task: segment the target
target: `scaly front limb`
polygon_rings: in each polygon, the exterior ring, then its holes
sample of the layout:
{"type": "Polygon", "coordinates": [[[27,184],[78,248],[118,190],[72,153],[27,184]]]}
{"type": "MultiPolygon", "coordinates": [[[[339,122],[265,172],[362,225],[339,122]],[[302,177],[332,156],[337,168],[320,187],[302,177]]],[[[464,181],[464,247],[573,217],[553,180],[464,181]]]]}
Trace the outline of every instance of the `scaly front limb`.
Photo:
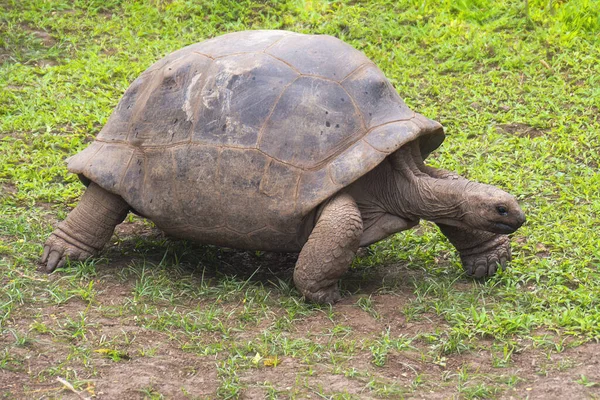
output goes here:
{"type": "Polygon", "coordinates": [[[508,235],[502,235],[484,231],[470,230],[465,229],[443,224],[438,224],[441,231],[450,241],[459,252],[463,266],[467,274],[476,278],[480,278],[494,275],[500,265],[501,268],[506,268],[507,262],[511,259],[510,241],[508,235]]]}
{"type": "Polygon", "coordinates": [[[300,254],[294,272],[294,281],[297,287],[307,300],[319,303],[334,303],[340,299],[337,283],[340,278],[348,269],[358,248],[363,229],[361,214],[352,196],[346,193],[340,193],[324,205],[318,220],[300,254]]]}
{"type": "Polygon", "coordinates": [[[98,253],[108,241],[112,235],[117,224],[123,221],[129,209],[129,205],[119,196],[109,192],[92,182],[87,189],[76,208],[71,211],[65,220],[61,222],[45,243],[41,261],[43,270],[50,272],[64,265],[67,259],[74,260],[84,260],[98,253]]]}

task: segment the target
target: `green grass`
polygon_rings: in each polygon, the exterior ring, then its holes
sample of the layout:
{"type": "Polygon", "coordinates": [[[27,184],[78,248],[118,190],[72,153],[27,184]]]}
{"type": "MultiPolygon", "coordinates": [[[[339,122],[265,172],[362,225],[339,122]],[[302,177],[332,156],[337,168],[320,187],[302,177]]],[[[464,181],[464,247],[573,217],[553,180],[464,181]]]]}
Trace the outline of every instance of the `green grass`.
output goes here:
{"type": "MultiPolygon", "coordinates": [[[[535,355],[555,355],[600,339],[600,71],[600,6],[596,0],[568,0],[492,1],[488,0],[432,1],[130,1],[5,0],[0,2],[0,323],[4,351],[0,356],[0,369],[20,377],[24,389],[6,389],[15,397],[37,393],[66,397],[63,385],[47,386],[59,376],[90,395],[109,370],[132,359],[150,360],[176,352],[209,375],[208,394],[192,395],[184,379],[174,384],[182,389],[175,394],[159,380],[140,383],[135,392],[140,398],[203,397],[235,398],[246,393],[268,398],[340,398],[426,396],[431,391],[464,398],[490,398],[520,387],[519,362],[535,355]],[[482,283],[466,279],[451,246],[431,224],[373,245],[357,259],[341,286],[347,300],[331,308],[304,304],[290,282],[289,268],[270,274],[270,262],[261,253],[240,256],[224,250],[171,241],[152,234],[116,237],[102,258],[74,264],[49,277],[35,271],[43,243],[57,221],[63,219],[82,193],[82,185],[65,168],[64,159],[85,147],[101,129],[129,83],[155,60],[183,46],[227,32],[262,28],[336,35],[362,51],[380,66],[410,107],[444,124],[448,140],[428,161],[482,182],[498,185],[517,196],[529,220],[514,236],[511,268],[482,283]],[[251,362],[257,352],[266,360],[276,356],[283,362],[275,366],[251,362]],[[485,353],[484,369],[470,369],[469,359],[485,353]],[[50,353],[52,362],[30,366],[33,355],[50,353]]],[[[600,377],[580,374],[573,378],[583,388],[597,387],[600,377]]],[[[149,224],[129,219],[150,232],[149,224]]],[[[547,375],[556,369],[539,367],[547,375]]]]}

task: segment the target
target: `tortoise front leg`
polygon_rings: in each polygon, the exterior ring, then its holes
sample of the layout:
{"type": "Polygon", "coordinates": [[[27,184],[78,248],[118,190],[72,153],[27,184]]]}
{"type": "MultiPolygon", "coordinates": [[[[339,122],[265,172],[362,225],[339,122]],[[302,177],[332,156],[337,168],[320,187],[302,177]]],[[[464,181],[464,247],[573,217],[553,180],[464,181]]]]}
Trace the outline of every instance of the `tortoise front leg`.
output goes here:
{"type": "Polygon", "coordinates": [[[101,250],[111,237],[117,224],[123,221],[129,209],[129,205],[119,196],[109,192],[92,182],[87,189],[76,208],[71,211],[65,220],[61,222],[45,243],[43,254],[41,259],[42,269],[49,273],[64,265],[67,258],[71,260],[84,260],[96,254],[101,250]]]}
{"type": "Polygon", "coordinates": [[[510,242],[508,235],[504,235],[483,231],[465,229],[443,224],[437,224],[442,232],[450,241],[459,252],[463,266],[467,274],[476,278],[480,278],[494,275],[499,266],[504,269],[511,257],[510,242]]]}
{"type": "Polygon", "coordinates": [[[300,254],[295,267],[294,276],[295,285],[308,300],[319,303],[334,303],[340,299],[337,283],[340,278],[348,269],[358,249],[363,229],[361,214],[352,196],[345,193],[337,195],[324,205],[318,220],[300,254]]]}

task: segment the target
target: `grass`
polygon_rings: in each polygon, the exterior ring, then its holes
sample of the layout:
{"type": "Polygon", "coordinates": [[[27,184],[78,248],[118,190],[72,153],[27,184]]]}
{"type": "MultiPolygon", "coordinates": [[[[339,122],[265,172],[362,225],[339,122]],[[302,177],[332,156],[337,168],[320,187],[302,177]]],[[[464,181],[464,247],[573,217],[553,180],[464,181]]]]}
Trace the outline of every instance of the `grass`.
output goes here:
{"type": "MultiPolygon", "coordinates": [[[[271,398],[393,398],[437,394],[467,398],[491,398],[515,390],[526,396],[523,373],[559,374],[550,364],[530,365],[530,359],[558,357],[567,372],[578,366],[564,354],[600,340],[600,173],[600,55],[600,15],[597,0],[461,1],[215,1],[5,1],[0,3],[0,330],[4,347],[0,367],[20,385],[1,384],[6,398],[39,395],[66,396],[65,386],[56,381],[57,376],[89,395],[111,388],[105,377],[135,362],[140,379],[125,387],[132,398],[206,397],[235,398],[242,395],[271,398]],[[370,247],[358,257],[342,285],[346,300],[337,306],[323,307],[302,303],[290,280],[291,262],[257,253],[238,253],[163,239],[139,218],[128,218],[128,225],[145,234],[119,234],[101,258],[71,265],[50,277],[36,272],[36,262],[51,228],[69,212],[82,192],[82,185],[65,168],[64,159],[85,147],[98,133],[130,82],[153,62],[177,48],[226,32],[262,28],[335,35],[364,52],[379,65],[412,109],[444,123],[449,138],[428,161],[485,183],[497,185],[518,196],[529,222],[514,235],[512,267],[483,283],[465,279],[456,253],[432,225],[397,235],[370,247]],[[154,375],[155,363],[190,367],[184,374],[144,381],[144,374],[154,375]],[[262,362],[251,362],[258,353],[262,362]]],[[[583,390],[596,387],[600,377],[587,371],[568,378],[583,390]]]]}

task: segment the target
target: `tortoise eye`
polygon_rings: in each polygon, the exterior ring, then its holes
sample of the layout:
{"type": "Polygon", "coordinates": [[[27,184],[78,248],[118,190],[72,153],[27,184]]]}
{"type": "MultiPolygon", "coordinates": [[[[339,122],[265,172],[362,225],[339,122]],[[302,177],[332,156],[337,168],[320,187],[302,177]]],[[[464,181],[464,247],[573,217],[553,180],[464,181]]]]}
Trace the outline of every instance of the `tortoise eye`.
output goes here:
{"type": "Polygon", "coordinates": [[[497,205],[496,209],[499,214],[503,216],[506,216],[508,213],[508,211],[506,207],[502,205],[498,206],[497,205]]]}

